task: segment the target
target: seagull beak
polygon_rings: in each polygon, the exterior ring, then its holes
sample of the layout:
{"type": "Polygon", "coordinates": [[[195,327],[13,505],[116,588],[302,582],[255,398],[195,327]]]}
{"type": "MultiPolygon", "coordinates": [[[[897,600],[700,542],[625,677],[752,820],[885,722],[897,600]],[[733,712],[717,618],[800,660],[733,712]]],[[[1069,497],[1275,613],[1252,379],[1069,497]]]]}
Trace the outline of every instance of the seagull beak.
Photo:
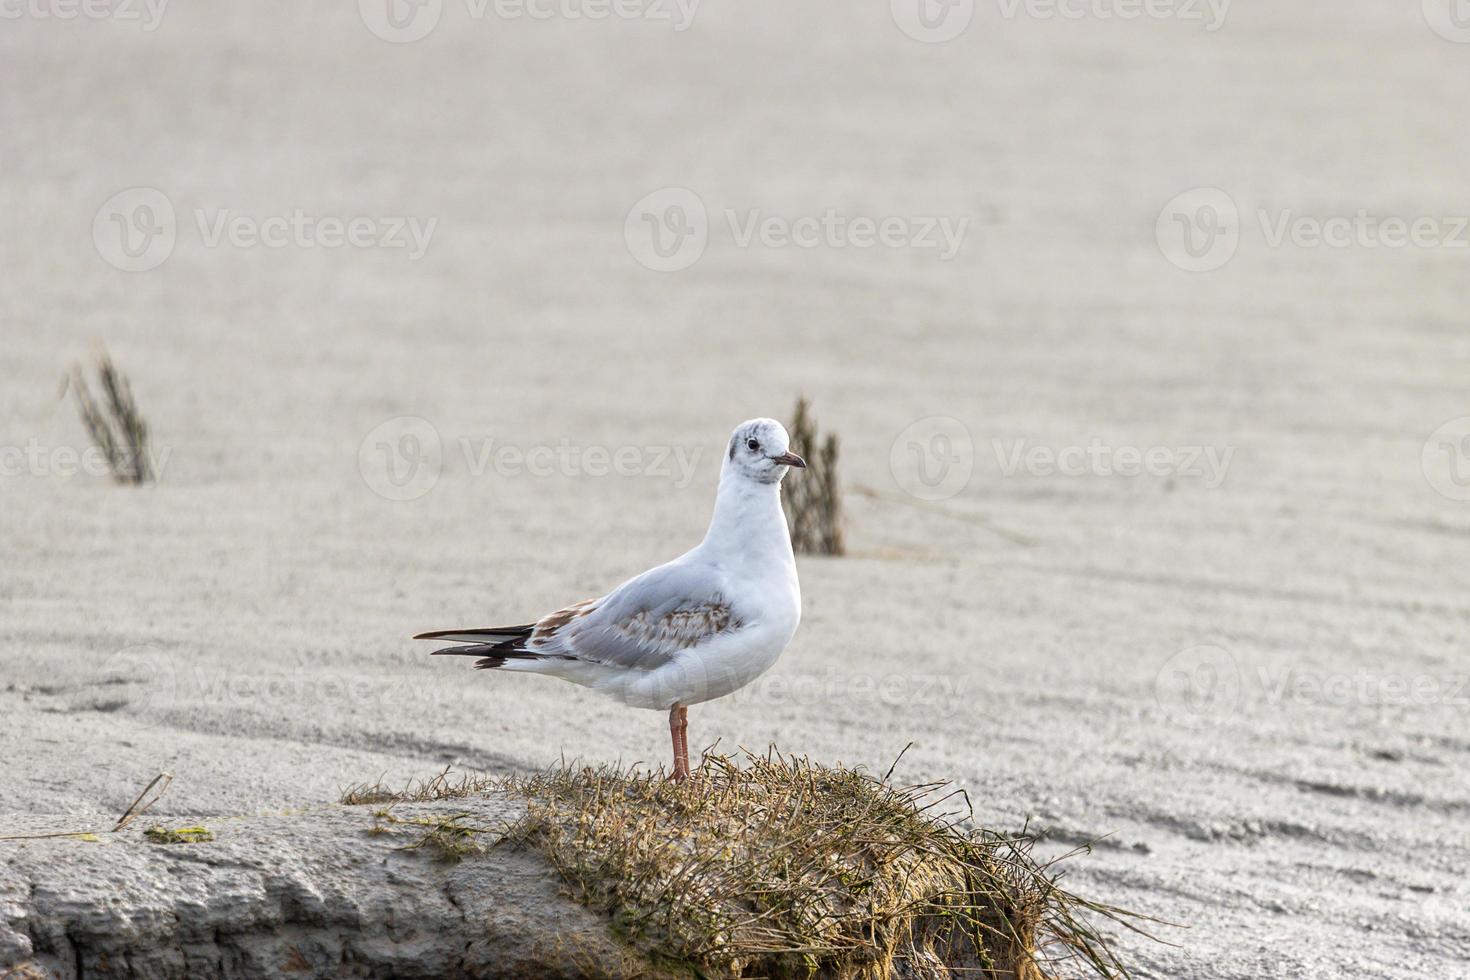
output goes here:
{"type": "Polygon", "coordinates": [[[773,461],[780,464],[802,468],[808,467],[805,460],[800,456],[788,451],[782,455],[771,457],[773,461]]]}

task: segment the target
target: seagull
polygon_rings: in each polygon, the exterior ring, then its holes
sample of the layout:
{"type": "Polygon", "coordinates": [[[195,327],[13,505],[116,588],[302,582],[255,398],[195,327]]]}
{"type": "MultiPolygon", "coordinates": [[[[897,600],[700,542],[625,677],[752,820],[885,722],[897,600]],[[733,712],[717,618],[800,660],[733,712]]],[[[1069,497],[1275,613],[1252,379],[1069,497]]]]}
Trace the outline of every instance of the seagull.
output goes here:
{"type": "Polygon", "coordinates": [[[579,601],[525,625],[426,632],[414,637],[457,643],[433,654],[477,657],[474,667],[545,674],[603,692],[632,707],[667,711],[674,754],[673,780],[689,778],[687,707],[728,695],[770,669],[792,638],[800,620],[800,591],[790,537],[781,501],[779,486],[791,467],[806,468],[805,460],[791,451],[789,434],[778,421],[760,417],[740,424],[733,432],[724,455],[713,515],[703,541],[680,557],[635,576],[602,597],[579,601]]]}

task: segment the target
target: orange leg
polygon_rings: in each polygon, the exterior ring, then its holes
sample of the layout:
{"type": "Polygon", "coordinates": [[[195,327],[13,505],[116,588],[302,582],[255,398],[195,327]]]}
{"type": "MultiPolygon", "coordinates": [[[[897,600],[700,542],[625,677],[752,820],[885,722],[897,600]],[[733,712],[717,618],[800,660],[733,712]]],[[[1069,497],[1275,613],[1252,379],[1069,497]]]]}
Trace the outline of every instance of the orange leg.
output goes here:
{"type": "Polygon", "coordinates": [[[670,709],[669,722],[674,754],[674,769],[672,777],[675,781],[682,781],[688,778],[690,774],[687,737],[687,707],[676,705],[670,709]]]}
{"type": "Polygon", "coordinates": [[[679,754],[684,772],[686,776],[690,775],[691,770],[689,757],[687,707],[679,707],[679,754]]]}

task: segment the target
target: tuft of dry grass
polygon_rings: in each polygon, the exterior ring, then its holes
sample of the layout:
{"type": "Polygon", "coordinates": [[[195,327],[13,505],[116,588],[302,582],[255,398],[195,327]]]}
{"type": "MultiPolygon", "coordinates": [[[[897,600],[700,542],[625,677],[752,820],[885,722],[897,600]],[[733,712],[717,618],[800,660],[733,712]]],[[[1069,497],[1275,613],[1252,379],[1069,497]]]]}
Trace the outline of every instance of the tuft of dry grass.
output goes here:
{"type": "Polygon", "coordinates": [[[395,835],[402,829],[413,833],[413,841],[398,849],[403,850],[427,850],[446,863],[455,863],[466,858],[483,854],[504,838],[504,827],[485,827],[466,822],[472,814],[427,815],[403,817],[396,816],[389,808],[373,812],[374,822],[369,832],[374,835],[395,835]]]}
{"type": "Polygon", "coordinates": [[[792,451],[806,459],[807,469],[784,481],[782,487],[782,500],[788,521],[794,550],[798,553],[839,556],[846,552],[842,526],[841,494],[837,475],[838,445],[836,436],[829,434],[825,442],[821,441],[806,397],[798,400],[793,420],[789,428],[792,451]]]}
{"type": "Polygon", "coordinates": [[[528,810],[505,838],[543,853],[583,904],[610,915],[616,931],[656,962],[706,975],[780,978],[822,976],[855,978],[968,976],[1033,980],[1081,974],[1111,978],[1129,975],[1095,924],[1102,918],[1136,929],[1137,916],[1080,898],[1058,886],[1055,865],[1035,859],[1030,838],[962,829],[958,820],[931,812],[937,785],[898,787],[860,771],[828,767],[773,752],[740,760],[708,754],[690,781],[675,785],[660,774],[615,767],[562,767],[504,781],[504,791],[526,798],[528,810]]]}
{"type": "Polygon", "coordinates": [[[137,485],[155,481],[149,449],[148,427],[133,398],[129,381],[116,367],[105,347],[99,344],[94,353],[95,368],[103,400],[95,399],[81,365],[73,365],[69,380],[82,421],[95,445],[101,450],[114,480],[119,483],[137,485]]]}
{"type": "Polygon", "coordinates": [[[344,805],[417,803],[466,798],[499,788],[502,780],[487,776],[472,774],[461,775],[457,780],[450,780],[451,767],[446,767],[443,771],[427,780],[411,780],[401,789],[394,789],[381,782],[353,784],[340,791],[339,802],[344,805]]]}
{"type": "Polygon", "coordinates": [[[373,835],[392,836],[408,831],[414,838],[401,850],[427,850],[450,864],[483,853],[504,838],[504,827],[492,828],[468,823],[469,813],[398,816],[391,809],[398,805],[468,798],[503,789],[503,780],[483,775],[463,774],[456,779],[450,779],[451,766],[427,780],[411,780],[401,789],[393,789],[380,781],[350,785],[341,791],[338,801],[344,805],[388,804],[373,813],[374,822],[369,831],[373,835]]]}

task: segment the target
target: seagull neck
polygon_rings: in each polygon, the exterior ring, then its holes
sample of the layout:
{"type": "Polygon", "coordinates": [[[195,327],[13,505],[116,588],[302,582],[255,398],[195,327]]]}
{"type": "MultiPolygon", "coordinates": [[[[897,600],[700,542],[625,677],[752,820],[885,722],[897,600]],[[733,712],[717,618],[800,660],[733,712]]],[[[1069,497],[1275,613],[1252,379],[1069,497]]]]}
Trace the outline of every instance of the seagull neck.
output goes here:
{"type": "Polygon", "coordinates": [[[726,476],[719,484],[713,516],[702,547],[722,563],[737,565],[752,561],[783,560],[794,563],[788,528],[781,502],[779,483],[764,484],[748,479],[733,478],[726,476]]]}

